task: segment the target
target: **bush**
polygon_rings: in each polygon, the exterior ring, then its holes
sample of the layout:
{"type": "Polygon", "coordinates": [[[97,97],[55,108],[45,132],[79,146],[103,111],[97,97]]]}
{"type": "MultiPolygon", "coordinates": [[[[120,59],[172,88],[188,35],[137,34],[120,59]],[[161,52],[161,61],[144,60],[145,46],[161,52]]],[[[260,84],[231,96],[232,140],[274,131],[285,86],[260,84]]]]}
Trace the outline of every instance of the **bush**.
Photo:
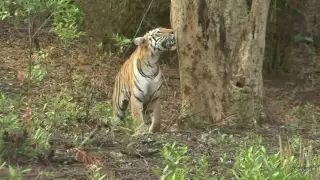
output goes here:
{"type": "MultiPolygon", "coordinates": [[[[310,147],[301,147],[297,149],[301,151],[299,157],[289,154],[284,154],[281,144],[280,147],[280,151],[274,154],[268,153],[266,148],[262,144],[262,138],[258,137],[256,142],[251,146],[246,145],[238,148],[236,153],[233,167],[229,169],[228,173],[223,176],[213,176],[209,174],[208,163],[205,155],[198,160],[192,161],[190,155],[188,155],[188,149],[186,145],[179,146],[177,147],[175,143],[165,145],[162,150],[161,153],[163,168],[162,172],[153,169],[153,171],[160,179],[165,180],[190,179],[236,179],[241,180],[257,179],[276,180],[309,180],[318,179],[320,176],[320,156],[311,156],[312,153],[310,147]],[[301,154],[301,152],[307,152],[307,154],[301,154]]],[[[223,168],[227,168],[225,161],[226,157],[220,157],[220,161],[219,166],[223,166],[223,168]]],[[[296,151],[297,139],[295,136],[290,148],[296,151]]]]}

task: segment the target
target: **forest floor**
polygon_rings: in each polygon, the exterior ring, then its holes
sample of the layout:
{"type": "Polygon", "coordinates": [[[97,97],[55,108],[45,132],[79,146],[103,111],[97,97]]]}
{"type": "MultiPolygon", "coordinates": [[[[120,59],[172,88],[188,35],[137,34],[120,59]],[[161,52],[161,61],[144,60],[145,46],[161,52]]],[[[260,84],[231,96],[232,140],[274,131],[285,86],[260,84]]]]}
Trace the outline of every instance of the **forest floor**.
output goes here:
{"type": "MultiPolygon", "coordinates": [[[[31,158],[23,153],[19,139],[31,139],[36,136],[19,137],[25,135],[9,133],[13,146],[6,145],[8,159],[0,158],[0,163],[6,162],[10,163],[20,170],[32,169],[23,175],[23,179],[99,179],[92,176],[107,174],[108,179],[158,179],[152,169],[161,171],[164,167],[161,163],[161,152],[165,144],[175,143],[189,147],[187,155],[193,159],[206,155],[208,161],[210,174],[226,174],[226,168],[232,168],[235,160],[235,154],[239,147],[245,144],[255,144],[257,135],[262,136],[262,143],[269,153],[277,153],[279,149],[279,137],[285,142],[292,142],[294,138],[299,137],[312,145],[314,154],[320,155],[320,74],[313,75],[312,86],[309,80],[301,79],[291,76],[265,76],[264,83],[269,121],[257,129],[250,131],[222,126],[210,127],[210,132],[207,127],[195,126],[181,130],[173,128],[179,118],[180,96],[179,76],[176,59],[172,60],[163,67],[165,82],[162,107],[163,125],[164,129],[161,133],[153,135],[131,136],[127,130],[109,131],[103,128],[84,149],[77,148],[84,138],[94,129],[94,125],[98,120],[107,119],[110,114],[110,101],[115,75],[121,64],[118,58],[108,58],[99,54],[92,53],[88,45],[79,43],[71,49],[66,50],[56,39],[51,36],[39,34],[41,51],[49,53],[33,56],[33,65],[40,64],[46,70],[35,67],[34,72],[39,79],[30,85],[31,90],[27,93],[28,83],[21,77],[21,72],[26,72],[29,61],[29,52],[27,35],[25,29],[17,29],[1,21],[0,24],[0,92],[5,95],[8,101],[18,101],[15,112],[18,120],[30,124],[30,132],[35,132],[37,127],[32,127],[34,120],[34,125],[41,126],[50,136],[50,153],[43,152],[31,158]],[[99,172],[89,173],[92,163],[102,168],[99,172]],[[225,152],[227,156],[225,165],[221,165],[220,158],[225,152]]],[[[0,179],[8,179],[10,175],[7,165],[0,169],[0,179]]],[[[6,114],[0,110],[0,118],[4,118],[6,114]]]]}

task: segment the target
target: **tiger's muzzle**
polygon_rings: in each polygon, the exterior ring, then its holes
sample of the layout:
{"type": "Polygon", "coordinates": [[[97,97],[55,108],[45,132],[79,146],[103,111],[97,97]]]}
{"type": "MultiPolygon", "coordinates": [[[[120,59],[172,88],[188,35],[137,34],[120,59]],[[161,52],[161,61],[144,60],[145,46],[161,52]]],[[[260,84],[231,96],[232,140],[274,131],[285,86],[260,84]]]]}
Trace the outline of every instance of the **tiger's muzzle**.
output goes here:
{"type": "Polygon", "coordinates": [[[167,50],[171,51],[176,49],[176,39],[174,34],[173,33],[171,34],[167,37],[165,39],[161,44],[162,46],[163,47],[167,50]]]}

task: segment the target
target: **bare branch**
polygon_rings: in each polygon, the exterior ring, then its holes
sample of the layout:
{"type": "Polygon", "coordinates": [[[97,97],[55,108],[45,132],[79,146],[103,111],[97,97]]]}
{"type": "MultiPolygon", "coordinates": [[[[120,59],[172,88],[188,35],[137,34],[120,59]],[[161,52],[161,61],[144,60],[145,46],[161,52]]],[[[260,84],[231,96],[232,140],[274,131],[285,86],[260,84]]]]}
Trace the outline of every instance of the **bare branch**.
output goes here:
{"type": "Polygon", "coordinates": [[[32,38],[33,39],[42,28],[48,21],[52,16],[53,14],[52,12],[49,17],[43,22],[33,35],[32,38]]]}

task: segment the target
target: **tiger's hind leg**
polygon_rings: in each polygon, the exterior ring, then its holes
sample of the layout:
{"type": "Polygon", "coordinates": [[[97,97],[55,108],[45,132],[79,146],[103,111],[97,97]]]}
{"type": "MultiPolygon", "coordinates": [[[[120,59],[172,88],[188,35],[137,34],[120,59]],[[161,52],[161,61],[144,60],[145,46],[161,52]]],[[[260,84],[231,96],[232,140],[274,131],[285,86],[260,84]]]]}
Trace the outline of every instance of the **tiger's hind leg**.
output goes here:
{"type": "Polygon", "coordinates": [[[129,100],[128,96],[124,90],[119,90],[118,94],[117,95],[116,90],[114,90],[113,99],[113,111],[114,119],[117,120],[123,121],[125,117],[125,113],[127,109],[129,104],[129,100]]]}
{"type": "Polygon", "coordinates": [[[119,109],[114,111],[114,117],[118,120],[123,121],[125,117],[125,113],[127,109],[129,102],[129,101],[125,99],[123,100],[119,103],[119,107],[118,107],[119,109]]]}

